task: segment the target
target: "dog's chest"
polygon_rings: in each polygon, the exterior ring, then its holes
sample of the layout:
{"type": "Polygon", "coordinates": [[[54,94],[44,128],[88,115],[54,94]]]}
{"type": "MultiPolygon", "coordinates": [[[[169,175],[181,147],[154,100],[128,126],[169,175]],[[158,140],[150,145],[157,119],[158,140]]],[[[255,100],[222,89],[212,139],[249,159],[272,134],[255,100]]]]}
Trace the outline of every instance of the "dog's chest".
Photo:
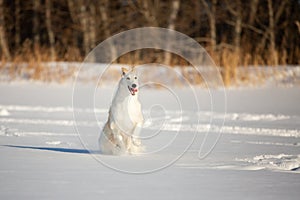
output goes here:
{"type": "Polygon", "coordinates": [[[112,105],[112,109],[113,115],[115,119],[119,124],[120,125],[124,126],[124,128],[128,129],[132,128],[135,124],[142,121],[143,120],[142,116],[141,105],[137,98],[129,96],[123,100],[118,102],[115,102],[115,105],[112,105]]]}

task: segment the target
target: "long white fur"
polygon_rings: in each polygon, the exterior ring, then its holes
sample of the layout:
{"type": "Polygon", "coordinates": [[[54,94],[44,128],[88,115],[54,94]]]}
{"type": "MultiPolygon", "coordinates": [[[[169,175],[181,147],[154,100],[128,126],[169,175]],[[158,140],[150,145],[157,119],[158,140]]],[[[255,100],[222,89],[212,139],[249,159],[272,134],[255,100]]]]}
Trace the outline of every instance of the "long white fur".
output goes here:
{"type": "Polygon", "coordinates": [[[134,154],[142,151],[141,141],[138,139],[139,133],[142,127],[144,119],[142,113],[141,104],[138,98],[139,91],[135,92],[134,95],[131,93],[130,88],[132,88],[132,84],[136,84],[136,89],[138,89],[138,78],[133,67],[129,72],[126,68],[122,68],[122,77],[118,84],[118,88],[113,99],[109,112],[108,119],[103,129],[99,138],[99,145],[101,153],[104,154],[118,155],[123,154],[134,154]]]}

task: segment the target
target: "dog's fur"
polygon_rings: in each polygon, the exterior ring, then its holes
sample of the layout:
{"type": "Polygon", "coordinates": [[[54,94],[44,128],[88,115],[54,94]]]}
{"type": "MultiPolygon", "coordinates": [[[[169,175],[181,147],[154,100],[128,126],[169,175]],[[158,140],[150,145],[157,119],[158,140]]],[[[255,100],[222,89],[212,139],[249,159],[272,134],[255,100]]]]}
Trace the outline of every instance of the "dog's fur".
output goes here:
{"type": "Polygon", "coordinates": [[[136,72],[133,67],[130,71],[125,68],[122,68],[122,77],[119,83],[118,88],[112,102],[109,112],[109,116],[107,121],[105,125],[99,138],[99,145],[101,153],[106,154],[118,155],[123,154],[132,154],[140,152],[144,148],[142,148],[140,140],[138,139],[139,133],[143,124],[143,117],[140,103],[138,98],[139,88],[138,80],[136,72]]]}

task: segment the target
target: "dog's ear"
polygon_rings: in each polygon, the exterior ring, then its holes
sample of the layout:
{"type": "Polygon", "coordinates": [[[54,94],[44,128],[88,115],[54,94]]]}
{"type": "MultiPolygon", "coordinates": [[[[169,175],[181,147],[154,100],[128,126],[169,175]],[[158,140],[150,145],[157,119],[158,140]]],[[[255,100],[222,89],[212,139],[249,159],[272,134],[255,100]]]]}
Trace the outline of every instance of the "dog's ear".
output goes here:
{"type": "Polygon", "coordinates": [[[122,76],[125,76],[128,71],[128,69],[126,68],[122,67],[122,76]]]}
{"type": "Polygon", "coordinates": [[[136,72],[136,70],[135,66],[132,65],[131,67],[131,71],[134,72],[136,72]]]}

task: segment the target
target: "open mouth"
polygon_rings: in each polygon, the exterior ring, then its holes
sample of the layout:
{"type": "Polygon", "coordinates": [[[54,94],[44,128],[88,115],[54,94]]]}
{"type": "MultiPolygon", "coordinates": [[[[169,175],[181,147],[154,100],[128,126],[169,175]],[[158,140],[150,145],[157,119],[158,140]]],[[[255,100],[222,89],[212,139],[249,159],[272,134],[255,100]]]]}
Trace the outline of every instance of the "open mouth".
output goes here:
{"type": "Polygon", "coordinates": [[[138,89],[136,88],[132,88],[128,86],[128,88],[132,96],[133,95],[134,96],[138,91],[138,89]]]}

